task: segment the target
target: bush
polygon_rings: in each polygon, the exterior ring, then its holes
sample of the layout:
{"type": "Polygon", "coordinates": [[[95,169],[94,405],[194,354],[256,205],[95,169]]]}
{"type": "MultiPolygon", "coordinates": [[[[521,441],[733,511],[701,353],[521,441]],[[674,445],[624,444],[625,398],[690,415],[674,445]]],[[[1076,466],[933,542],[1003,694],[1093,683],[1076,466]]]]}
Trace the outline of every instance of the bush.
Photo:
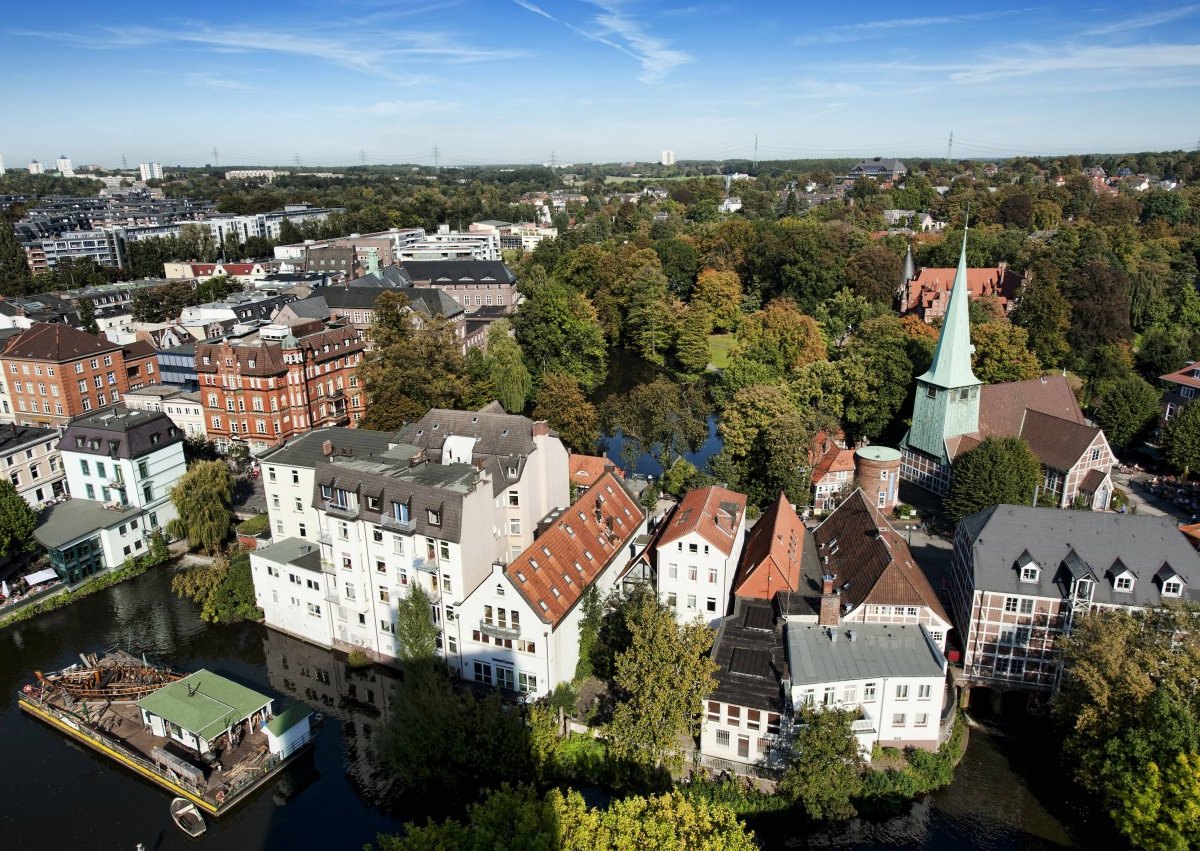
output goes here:
{"type": "Polygon", "coordinates": [[[547,704],[556,711],[561,708],[567,717],[574,717],[578,695],[576,690],[570,682],[561,682],[547,698],[547,704]]]}
{"type": "Polygon", "coordinates": [[[252,517],[245,520],[238,524],[237,528],[237,532],[242,535],[246,535],[255,536],[267,530],[270,524],[268,515],[263,514],[252,517]]]}
{"type": "Polygon", "coordinates": [[[1128,495],[1122,488],[1114,488],[1110,502],[1110,506],[1113,510],[1118,511],[1129,506],[1130,502],[1128,495]]]}
{"type": "Polygon", "coordinates": [[[358,648],[354,648],[348,655],[347,664],[352,668],[358,669],[368,667],[372,664],[372,659],[368,656],[366,652],[358,648]]]}
{"type": "Polygon", "coordinates": [[[694,802],[704,802],[726,806],[739,816],[744,816],[788,810],[791,805],[783,796],[769,794],[758,788],[748,778],[734,778],[720,781],[704,780],[696,780],[681,789],[684,797],[694,802]]]}

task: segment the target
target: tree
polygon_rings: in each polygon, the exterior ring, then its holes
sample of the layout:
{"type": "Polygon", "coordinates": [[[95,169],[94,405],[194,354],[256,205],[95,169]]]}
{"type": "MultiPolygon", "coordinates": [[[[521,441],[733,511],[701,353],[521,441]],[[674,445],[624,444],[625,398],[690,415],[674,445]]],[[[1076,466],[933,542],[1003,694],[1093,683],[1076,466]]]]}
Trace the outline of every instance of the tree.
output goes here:
{"type": "Polygon", "coordinates": [[[1200,846],[1200,753],[1180,753],[1162,768],[1154,762],[1147,763],[1141,782],[1130,787],[1128,796],[1118,800],[1112,814],[1118,828],[1134,847],[1151,851],[1180,851],[1200,846]]]}
{"type": "Polygon", "coordinates": [[[1033,499],[1035,490],[1042,482],[1040,463],[1026,442],[1020,437],[991,437],[954,461],[952,469],[952,482],[944,501],[947,512],[956,521],[979,510],[998,504],[1026,505],[1033,499]]]}
{"type": "Polygon", "coordinates": [[[788,299],[775,299],[762,310],[746,317],[739,329],[734,353],[766,365],[779,377],[787,376],[812,362],[826,359],[826,347],[819,328],[814,319],[801,313],[795,302],[788,299]]]}
{"type": "Polygon", "coordinates": [[[17,240],[13,228],[14,220],[10,212],[0,216],[0,295],[5,296],[23,295],[30,290],[31,274],[26,253],[17,240]]]}
{"type": "Polygon", "coordinates": [[[38,544],[32,535],[38,520],[32,508],[18,492],[12,482],[5,478],[0,480],[0,553],[15,555],[34,550],[38,544]]]}
{"type": "Polygon", "coordinates": [[[99,328],[96,321],[94,305],[92,299],[82,299],[79,304],[79,308],[80,326],[82,330],[90,334],[99,335],[99,328]]]}
{"type": "Polygon", "coordinates": [[[222,461],[203,461],[195,464],[181,477],[170,494],[178,514],[177,527],[188,539],[192,548],[208,553],[216,552],[228,538],[232,529],[231,511],[233,482],[228,466],[222,461]]]}
{"type": "Polygon", "coordinates": [[[399,658],[406,663],[418,661],[429,661],[436,658],[438,631],[432,620],[430,597],[419,583],[414,582],[409,585],[408,593],[398,600],[395,627],[395,637],[399,650],[399,658]]]}
{"type": "Polygon", "coordinates": [[[733,331],[738,327],[741,317],[740,309],[743,297],[742,282],[735,271],[719,271],[708,267],[699,274],[692,295],[692,306],[703,305],[707,307],[712,317],[714,328],[721,331],[733,331]]]}
{"type": "Polygon", "coordinates": [[[680,627],[673,613],[647,594],[641,599],[639,608],[627,622],[631,636],[630,647],[616,657],[615,684],[619,698],[607,731],[610,755],[613,759],[648,768],[659,766],[677,770],[682,767],[682,756],[678,749],[678,738],[684,734],[698,735],[700,726],[702,701],[717,685],[712,675],[718,667],[707,655],[713,641],[713,630],[698,620],[680,627]]]}
{"type": "Polygon", "coordinates": [[[1182,471],[1185,479],[1193,468],[1200,467],[1200,405],[1190,404],[1174,414],[1167,422],[1163,432],[1163,446],[1168,462],[1182,471]]]}
{"type": "Polygon", "coordinates": [[[443,317],[437,316],[422,320],[419,328],[402,291],[385,291],[377,300],[371,333],[373,345],[358,366],[358,376],[365,388],[368,401],[362,427],[387,431],[396,430],[406,422],[415,421],[433,408],[458,408],[468,393],[467,366],[453,325],[443,317]]]}
{"type": "Polygon", "coordinates": [[[781,387],[767,385],[754,385],[739,390],[726,405],[718,427],[724,443],[722,451],[712,461],[713,473],[747,494],[751,503],[761,505],[775,498],[783,490],[797,505],[808,502],[809,484],[807,455],[815,429],[813,423],[781,387]]]}
{"type": "Polygon", "coordinates": [[[1139,376],[1131,375],[1107,383],[1098,389],[1094,420],[1104,431],[1107,439],[1114,447],[1125,448],[1155,420],[1159,412],[1160,395],[1151,385],[1139,376]]]}
{"type": "Polygon", "coordinates": [[[639,385],[625,395],[611,395],[604,405],[604,418],[612,430],[620,429],[625,440],[623,452],[629,469],[633,469],[642,454],[649,453],[663,470],[668,470],[685,451],[697,452],[707,438],[709,409],[703,388],[697,384],[683,385],[664,377],[659,377],[649,383],[639,385]]]}
{"type": "Polygon", "coordinates": [[[561,373],[544,373],[536,393],[533,415],[536,420],[546,421],[570,450],[586,454],[594,451],[600,432],[600,420],[596,407],[586,399],[579,382],[574,376],[561,373]]]}
{"type": "Polygon", "coordinates": [[[1060,365],[1064,356],[1069,352],[1067,333],[1070,327],[1070,304],[1060,291],[1057,282],[1057,272],[1050,264],[1045,264],[1033,272],[1031,280],[1022,288],[1018,302],[1011,315],[1012,322],[1027,331],[1030,345],[1036,353],[1043,368],[1051,368],[1060,365]]]}
{"type": "Polygon", "coordinates": [[[881,316],[863,323],[847,345],[843,356],[836,362],[843,391],[844,417],[848,435],[853,439],[864,437],[871,440],[878,438],[897,416],[912,389],[914,376],[921,367],[913,361],[909,351],[925,350],[908,336],[901,321],[893,316],[881,316]]]}
{"type": "Polygon", "coordinates": [[[845,283],[855,294],[876,305],[892,307],[896,301],[903,271],[901,258],[891,249],[881,244],[872,244],[853,256],[846,265],[844,272],[845,283]]]}
{"type": "Polygon", "coordinates": [[[603,331],[596,317],[596,312],[585,296],[551,280],[523,303],[514,320],[517,340],[525,354],[527,365],[537,382],[544,373],[564,373],[577,379],[583,389],[590,391],[600,384],[605,374],[607,355],[603,331]]]}
{"type": "Polygon", "coordinates": [[[797,729],[791,744],[791,753],[788,765],[778,785],[779,793],[802,807],[809,817],[818,820],[845,820],[857,814],[852,800],[862,787],[862,775],[865,764],[851,726],[856,717],[847,710],[801,707],[797,723],[797,729]]]}
{"type": "Polygon", "coordinates": [[[1042,373],[1038,358],[1028,347],[1028,335],[1025,329],[1014,325],[1004,318],[971,326],[971,337],[975,350],[973,361],[973,372],[985,384],[1019,381],[1035,378],[1042,373]]]}
{"type": "MultiPolygon", "coordinates": [[[[193,567],[176,574],[172,579],[171,588],[179,597],[187,597],[201,605],[201,620],[214,623],[234,623],[246,620],[259,620],[263,612],[257,607],[249,553],[240,550],[228,556],[219,556],[211,564],[193,567]]],[[[160,550],[159,561],[166,557],[160,550]]]]}
{"type": "Polygon", "coordinates": [[[677,309],[669,293],[667,278],[658,267],[647,265],[638,270],[634,277],[626,327],[627,336],[637,352],[647,361],[662,365],[676,335],[677,329],[677,309]]]}
{"type": "Polygon", "coordinates": [[[510,326],[507,320],[500,320],[492,325],[488,332],[488,349],[486,359],[490,380],[498,400],[508,413],[521,413],[532,391],[532,380],[524,361],[521,348],[509,333],[510,326]]]}
{"type": "Polygon", "coordinates": [[[709,342],[709,334],[712,329],[712,321],[706,305],[694,304],[685,311],[675,344],[675,358],[681,374],[691,376],[698,376],[704,373],[710,361],[711,353],[709,342]]]}

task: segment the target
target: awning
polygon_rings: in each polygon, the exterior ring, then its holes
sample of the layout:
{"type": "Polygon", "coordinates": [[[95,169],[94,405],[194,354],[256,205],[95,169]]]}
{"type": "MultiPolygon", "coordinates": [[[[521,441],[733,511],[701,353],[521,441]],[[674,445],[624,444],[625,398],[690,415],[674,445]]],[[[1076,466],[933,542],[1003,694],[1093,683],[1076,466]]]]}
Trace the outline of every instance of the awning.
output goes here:
{"type": "Polygon", "coordinates": [[[28,575],[24,577],[25,581],[31,586],[50,581],[54,581],[59,578],[57,573],[52,569],[45,569],[28,575]]]}

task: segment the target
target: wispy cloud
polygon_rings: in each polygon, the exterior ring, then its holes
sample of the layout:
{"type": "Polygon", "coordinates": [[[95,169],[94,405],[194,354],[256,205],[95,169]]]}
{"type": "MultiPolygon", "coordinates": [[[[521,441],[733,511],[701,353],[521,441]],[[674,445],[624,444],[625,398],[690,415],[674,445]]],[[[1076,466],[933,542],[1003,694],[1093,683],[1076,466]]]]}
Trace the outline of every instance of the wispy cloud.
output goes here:
{"type": "Polygon", "coordinates": [[[402,100],[381,101],[369,105],[357,107],[346,107],[343,111],[352,112],[356,114],[380,117],[389,117],[396,116],[405,117],[432,113],[453,111],[458,109],[462,106],[457,103],[438,100],[402,100]]]}
{"type": "Polygon", "coordinates": [[[1143,44],[1121,47],[1066,47],[1049,45],[1030,48],[1021,56],[1008,52],[1008,58],[973,63],[951,73],[948,79],[961,83],[976,83],[1053,73],[1117,71],[1129,71],[1149,69],[1200,67],[1200,44],[1143,44]]]}
{"type": "Polygon", "coordinates": [[[835,26],[797,38],[794,44],[801,45],[832,44],[852,42],[883,37],[895,30],[910,30],[953,25],[993,19],[1031,11],[1030,9],[1012,9],[968,14],[931,16],[877,20],[835,26]]]}
{"type": "Polygon", "coordinates": [[[220,90],[245,90],[250,88],[247,84],[239,80],[220,76],[207,72],[191,72],[185,75],[184,81],[186,86],[208,88],[220,90]]]}
{"type": "Polygon", "coordinates": [[[1131,17],[1108,24],[1084,30],[1086,35],[1113,35],[1132,30],[1151,28],[1159,25],[1195,15],[1200,11],[1200,5],[1188,5],[1131,17]]]}
{"type": "Polygon", "coordinates": [[[589,22],[594,29],[584,27],[553,15],[529,0],[512,0],[515,4],[528,11],[566,27],[581,37],[603,44],[637,61],[643,69],[639,79],[647,83],[657,82],[675,68],[693,60],[690,55],[672,47],[664,40],[650,33],[641,22],[626,12],[623,6],[611,1],[589,0],[599,11],[589,22]]]}
{"type": "Polygon", "coordinates": [[[277,27],[267,36],[258,28],[187,23],[172,29],[148,27],[103,28],[94,32],[28,31],[17,34],[54,40],[94,49],[120,49],[191,45],[220,53],[268,53],[306,58],[327,63],[370,76],[380,77],[401,85],[411,85],[412,75],[405,72],[405,67],[419,63],[463,64],[516,58],[524,54],[516,50],[472,46],[451,33],[428,30],[409,30],[366,37],[357,22],[343,23],[317,29],[309,27],[291,31],[277,27]]]}

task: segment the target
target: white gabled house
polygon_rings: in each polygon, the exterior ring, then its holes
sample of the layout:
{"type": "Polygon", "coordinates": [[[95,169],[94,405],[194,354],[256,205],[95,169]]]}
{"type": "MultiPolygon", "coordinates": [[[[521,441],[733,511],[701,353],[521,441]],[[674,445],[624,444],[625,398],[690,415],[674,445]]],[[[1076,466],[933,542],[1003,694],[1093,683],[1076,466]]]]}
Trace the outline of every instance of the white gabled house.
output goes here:
{"type": "Polygon", "coordinates": [[[583,615],[582,596],[588,588],[595,587],[603,599],[613,589],[624,566],[635,556],[634,541],[646,528],[646,515],[636,499],[611,470],[604,473],[572,506],[552,516],[548,525],[512,564],[493,563],[490,575],[470,591],[457,610],[454,627],[464,678],[538,697],[549,693],[559,684],[573,679],[579,657],[579,631],[583,615]]]}

